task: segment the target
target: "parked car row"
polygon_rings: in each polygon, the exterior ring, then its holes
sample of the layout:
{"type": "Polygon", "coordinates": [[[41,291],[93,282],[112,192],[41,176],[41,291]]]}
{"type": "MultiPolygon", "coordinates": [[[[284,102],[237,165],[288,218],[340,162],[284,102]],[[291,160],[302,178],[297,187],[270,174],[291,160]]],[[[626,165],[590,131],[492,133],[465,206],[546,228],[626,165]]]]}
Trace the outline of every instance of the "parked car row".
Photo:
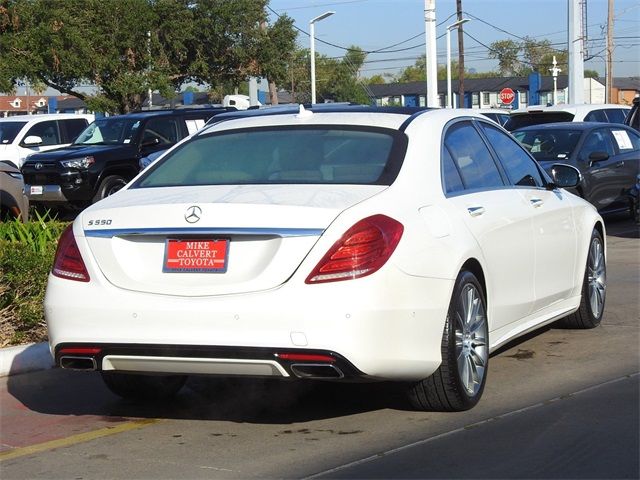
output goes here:
{"type": "MultiPolygon", "coordinates": [[[[188,135],[195,132],[216,115],[236,109],[205,108],[162,111],[141,112],[124,116],[102,118],[90,126],[93,116],[68,114],[38,115],[0,119],[0,160],[19,168],[29,159],[22,172],[26,182],[26,195],[32,203],[50,208],[62,206],[82,208],[118,191],[142,169],[188,135]]],[[[577,122],[581,120],[592,120],[604,122],[619,122],[630,109],[615,105],[564,105],[552,107],[533,106],[523,110],[511,112],[499,109],[485,109],[478,112],[509,129],[517,126],[544,123],[554,120],[577,122]]],[[[600,200],[590,194],[592,189],[601,190],[597,185],[604,169],[614,162],[620,169],[622,164],[612,161],[620,154],[625,156],[624,168],[612,176],[629,184],[627,177],[633,169],[632,154],[636,147],[628,148],[627,144],[635,145],[635,136],[626,134],[630,141],[620,136],[623,147],[618,141],[606,143],[600,151],[608,154],[608,161],[597,159],[598,168],[595,175],[591,174],[594,161],[579,164],[567,156],[567,161],[579,167],[585,178],[585,183],[576,191],[589,199],[593,198],[604,213],[624,205],[621,194],[614,202],[609,199],[600,200]]],[[[24,198],[8,192],[7,188],[1,188],[3,198],[2,209],[3,218],[14,214],[19,205],[24,205],[24,198]]],[[[259,110],[259,115],[292,112],[292,106],[259,110]]],[[[633,110],[628,115],[628,124],[638,126],[637,99],[633,110]]],[[[317,105],[315,109],[335,110],[336,105],[317,105]]],[[[221,120],[244,116],[240,113],[222,115],[221,120]]],[[[541,152],[533,150],[534,156],[541,160],[541,152]]],[[[9,182],[5,173],[5,184],[9,182]]]]}

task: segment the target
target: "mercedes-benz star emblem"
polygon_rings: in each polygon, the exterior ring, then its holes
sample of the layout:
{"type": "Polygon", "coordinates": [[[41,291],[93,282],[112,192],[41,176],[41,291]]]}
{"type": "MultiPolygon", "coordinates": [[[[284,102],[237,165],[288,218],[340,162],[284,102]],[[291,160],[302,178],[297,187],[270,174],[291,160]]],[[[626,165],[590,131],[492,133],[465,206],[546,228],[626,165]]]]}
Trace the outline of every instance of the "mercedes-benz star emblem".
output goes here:
{"type": "Polygon", "coordinates": [[[190,206],[187,210],[184,217],[187,222],[190,223],[195,223],[199,221],[201,216],[202,212],[201,208],[197,206],[190,206]]]}
{"type": "Polygon", "coordinates": [[[35,164],[35,169],[38,170],[39,170],[43,168],[43,164],[38,162],[38,163],[35,164]]]}

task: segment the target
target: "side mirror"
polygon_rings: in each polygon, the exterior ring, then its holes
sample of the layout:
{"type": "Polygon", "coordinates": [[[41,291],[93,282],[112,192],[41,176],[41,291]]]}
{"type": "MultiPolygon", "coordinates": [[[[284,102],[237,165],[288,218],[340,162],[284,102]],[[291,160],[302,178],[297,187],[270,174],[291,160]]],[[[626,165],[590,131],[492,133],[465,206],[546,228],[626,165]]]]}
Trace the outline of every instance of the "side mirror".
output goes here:
{"type": "Polygon", "coordinates": [[[551,168],[551,176],[556,187],[565,188],[577,187],[582,181],[582,176],[579,170],[571,165],[561,164],[553,164],[551,168]]]}
{"type": "Polygon", "coordinates": [[[607,152],[599,151],[595,151],[590,153],[589,157],[588,157],[591,163],[594,163],[606,160],[609,158],[609,154],[607,152]]]}
{"type": "Polygon", "coordinates": [[[42,138],[38,136],[32,135],[30,135],[25,138],[22,143],[26,146],[36,146],[42,144],[43,142],[42,138]]]}

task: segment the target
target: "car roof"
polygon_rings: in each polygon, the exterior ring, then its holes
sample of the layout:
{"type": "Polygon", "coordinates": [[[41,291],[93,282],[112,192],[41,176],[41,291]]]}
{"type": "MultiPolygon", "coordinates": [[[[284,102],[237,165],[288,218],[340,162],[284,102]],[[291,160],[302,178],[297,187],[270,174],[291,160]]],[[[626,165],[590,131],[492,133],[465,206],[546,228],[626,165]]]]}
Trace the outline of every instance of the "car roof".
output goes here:
{"type": "Polygon", "coordinates": [[[317,113],[352,113],[356,112],[373,113],[395,113],[405,115],[411,115],[428,109],[424,107],[381,107],[368,105],[352,104],[342,104],[328,103],[326,104],[292,104],[280,105],[263,108],[243,110],[234,112],[224,113],[217,115],[213,122],[217,122],[232,119],[287,114],[294,114],[299,112],[301,105],[305,110],[317,113]]]}
{"type": "Polygon", "coordinates": [[[531,125],[515,129],[512,133],[521,131],[540,130],[589,130],[597,128],[609,128],[624,129],[629,128],[622,124],[602,122],[553,122],[555,123],[550,123],[531,125]]]}
{"type": "Polygon", "coordinates": [[[152,110],[136,111],[125,114],[111,116],[102,118],[116,118],[139,119],[144,119],[152,117],[172,116],[181,115],[187,116],[188,115],[196,115],[199,113],[225,113],[235,111],[236,109],[232,107],[202,107],[198,108],[188,108],[170,109],[152,110]]]}
{"type": "Polygon", "coordinates": [[[372,126],[384,126],[390,128],[399,128],[408,119],[412,116],[432,109],[421,107],[381,107],[365,105],[323,104],[308,106],[291,104],[291,105],[257,109],[253,109],[216,115],[200,132],[209,131],[211,127],[232,121],[244,120],[243,125],[249,127],[264,125],[281,125],[290,124],[293,117],[297,118],[301,111],[304,111],[309,123],[317,123],[316,119],[322,119],[322,122],[333,124],[344,123],[359,125],[365,124],[363,115],[380,115],[381,124],[372,121],[368,123],[372,126]],[[396,116],[396,120],[390,120],[392,116],[396,116]],[[315,114],[315,120],[311,120],[315,114]]]}
{"type": "Polygon", "coordinates": [[[593,110],[614,108],[623,109],[629,108],[629,106],[617,104],[562,104],[558,105],[552,105],[548,106],[540,105],[531,105],[524,108],[512,111],[511,114],[514,115],[548,112],[567,112],[575,114],[583,112],[586,113],[593,110]]]}
{"type": "Polygon", "coordinates": [[[272,114],[256,114],[244,113],[228,116],[222,121],[224,115],[220,115],[196,134],[198,136],[225,130],[251,128],[308,125],[348,125],[367,128],[379,127],[404,131],[416,120],[425,121],[433,121],[445,123],[450,120],[463,117],[468,118],[472,117],[493,124],[494,122],[478,112],[477,109],[448,109],[417,107],[390,107],[354,106],[326,108],[319,109],[314,106],[311,111],[304,109],[301,114],[299,109],[285,109],[272,114]]]}
{"type": "Polygon", "coordinates": [[[60,119],[85,118],[83,119],[93,118],[94,114],[86,114],[64,113],[54,113],[50,114],[21,115],[17,115],[0,118],[0,122],[19,122],[26,123],[31,121],[52,120],[60,119]]]}

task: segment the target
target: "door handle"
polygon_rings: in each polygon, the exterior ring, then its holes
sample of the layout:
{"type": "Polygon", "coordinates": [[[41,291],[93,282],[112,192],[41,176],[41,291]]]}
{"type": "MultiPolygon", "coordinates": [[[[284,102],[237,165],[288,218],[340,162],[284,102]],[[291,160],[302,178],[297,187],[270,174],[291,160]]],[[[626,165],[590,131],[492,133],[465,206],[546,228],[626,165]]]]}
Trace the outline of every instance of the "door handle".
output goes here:
{"type": "Polygon", "coordinates": [[[469,207],[467,208],[468,212],[472,217],[476,217],[481,215],[485,213],[485,209],[481,206],[476,206],[478,207],[469,207]]]}
{"type": "Polygon", "coordinates": [[[624,161],[621,161],[617,162],[615,166],[617,167],[615,168],[620,168],[624,167],[624,161]]]}
{"type": "Polygon", "coordinates": [[[531,198],[530,201],[531,205],[536,208],[537,208],[543,205],[544,201],[542,199],[536,198],[531,198]]]}

